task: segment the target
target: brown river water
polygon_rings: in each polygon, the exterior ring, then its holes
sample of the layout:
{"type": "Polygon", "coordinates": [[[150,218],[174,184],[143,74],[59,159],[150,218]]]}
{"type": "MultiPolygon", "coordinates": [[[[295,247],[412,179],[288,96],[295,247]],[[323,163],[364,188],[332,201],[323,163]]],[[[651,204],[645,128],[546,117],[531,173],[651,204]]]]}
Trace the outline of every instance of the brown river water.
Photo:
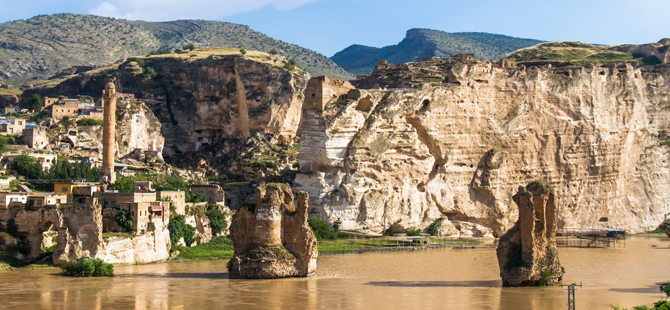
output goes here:
{"type": "MultiPolygon", "coordinates": [[[[171,263],[115,267],[116,276],[112,278],[71,278],[60,276],[57,270],[28,270],[0,272],[0,309],[300,309],[567,309],[567,293],[564,287],[551,287],[502,288],[494,248],[460,249],[447,248],[404,252],[336,255],[319,257],[316,275],[309,278],[265,280],[229,280],[226,270],[226,261],[171,263]]],[[[643,304],[649,305],[663,297],[656,283],[670,281],[670,249],[653,248],[652,244],[668,248],[670,239],[658,236],[643,235],[627,237],[625,248],[559,248],[560,260],[566,271],[562,284],[583,283],[583,288],[576,288],[576,309],[609,309],[609,304],[627,307],[643,304]]]]}

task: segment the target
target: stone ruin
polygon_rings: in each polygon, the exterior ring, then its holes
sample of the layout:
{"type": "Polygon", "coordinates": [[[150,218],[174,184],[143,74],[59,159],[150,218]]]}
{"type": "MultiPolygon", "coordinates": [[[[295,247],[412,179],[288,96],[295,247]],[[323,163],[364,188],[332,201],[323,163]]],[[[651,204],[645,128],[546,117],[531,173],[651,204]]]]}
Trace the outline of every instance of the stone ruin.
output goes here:
{"type": "Polygon", "coordinates": [[[256,189],[256,202],[243,204],[233,217],[230,229],[230,234],[234,248],[234,255],[228,266],[230,278],[243,278],[264,279],[290,277],[307,277],[315,272],[318,252],[318,243],[307,223],[308,213],[308,194],[303,191],[297,194],[297,209],[294,205],[294,196],[289,185],[281,184],[267,184],[256,189]]]}
{"type": "Polygon", "coordinates": [[[512,197],[519,209],[519,219],[512,229],[500,238],[497,253],[503,286],[525,286],[552,285],[561,280],[565,271],[559,261],[555,238],[556,232],[556,211],[553,192],[548,184],[536,181],[529,184],[525,187],[520,186],[517,193],[512,197]]]}

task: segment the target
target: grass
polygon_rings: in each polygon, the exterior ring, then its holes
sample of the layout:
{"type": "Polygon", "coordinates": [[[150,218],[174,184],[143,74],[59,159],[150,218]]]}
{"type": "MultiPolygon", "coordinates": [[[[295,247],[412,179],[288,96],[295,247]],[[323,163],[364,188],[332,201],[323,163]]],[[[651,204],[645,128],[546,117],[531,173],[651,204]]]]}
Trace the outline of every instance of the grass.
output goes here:
{"type": "Polygon", "coordinates": [[[519,63],[531,62],[546,63],[569,63],[573,65],[584,65],[592,63],[600,63],[604,64],[618,62],[637,62],[643,65],[652,64],[649,59],[644,58],[640,55],[635,55],[614,50],[613,47],[605,46],[594,46],[589,44],[578,42],[550,42],[519,50],[512,53],[505,58],[515,59],[519,63]]]}
{"type": "MultiPolygon", "coordinates": [[[[329,239],[324,239],[319,242],[319,251],[357,250],[377,248],[405,247],[421,245],[419,240],[410,241],[385,238],[369,238],[365,239],[337,239],[333,240],[329,239]]],[[[455,246],[464,245],[472,245],[476,244],[480,241],[476,239],[450,239],[428,238],[422,238],[421,241],[428,241],[431,243],[441,243],[450,244],[455,246]]]]}
{"type": "Polygon", "coordinates": [[[242,182],[235,182],[225,183],[225,186],[230,187],[243,187],[250,186],[255,182],[248,181],[244,181],[242,182]]]}
{"type": "Polygon", "coordinates": [[[13,87],[8,89],[2,88],[0,88],[0,95],[14,95],[19,96],[22,94],[22,90],[17,87],[13,87]]]}
{"type": "Polygon", "coordinates": [[[104,238],[102,239],[119,238],[133,238],[135,235],[135,233],[131,232],[103,232],[102,236],[104,238]]]}
{"type": "Polygon", "coordinates": [[[176,248],[181,252],[178,257],[184,259],[200,260],[207,259],[229,259],[233,257],[233,246],[230,240],[226,237],[219,237],[206,243],[199,244],[193,247],[180,247],[176,248]]]}

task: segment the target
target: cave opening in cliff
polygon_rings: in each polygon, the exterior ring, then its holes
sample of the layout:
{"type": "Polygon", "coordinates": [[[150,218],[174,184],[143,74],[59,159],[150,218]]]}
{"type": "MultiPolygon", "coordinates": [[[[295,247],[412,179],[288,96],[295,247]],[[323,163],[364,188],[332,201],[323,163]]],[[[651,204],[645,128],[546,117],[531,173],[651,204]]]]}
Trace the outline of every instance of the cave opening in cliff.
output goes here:
{"type": "Polygon", "coordinates": [[[430,105],[430,101],[427,99],[423,101],[419,110],[419,113],[423,113],[427,111],[430,105]]]}

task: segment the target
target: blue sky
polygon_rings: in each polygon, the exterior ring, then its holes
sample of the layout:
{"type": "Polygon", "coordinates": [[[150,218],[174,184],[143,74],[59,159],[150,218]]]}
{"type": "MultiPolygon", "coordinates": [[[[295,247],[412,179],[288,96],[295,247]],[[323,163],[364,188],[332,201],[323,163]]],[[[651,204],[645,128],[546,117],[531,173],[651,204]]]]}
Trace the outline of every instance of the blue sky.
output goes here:
{"type": "Polygon", "coordinates": [[[409,28],[428,28],[452,32],[474,31],[494,33],[552,41],[566,40],[605,44],[640,43],[655,42],[664,37],[670,37],[670,28],[667,22],[667,14],[670,10],[670,0],[583,0],[579,1],[571,0],[556,1],[528,0],[495,1],[491,0],[419,0],[409,1],[377,0],[96,0],[0,0],[0,22],[29,18],[37,14],[70,13],[94,14],[120,18],[156,21],[183,19],[202,19],[227,21],[243,24],[277,39],[307,47],[329,56],[352,44],[361,44],[379,47],[399,43],[409,28]]]}

